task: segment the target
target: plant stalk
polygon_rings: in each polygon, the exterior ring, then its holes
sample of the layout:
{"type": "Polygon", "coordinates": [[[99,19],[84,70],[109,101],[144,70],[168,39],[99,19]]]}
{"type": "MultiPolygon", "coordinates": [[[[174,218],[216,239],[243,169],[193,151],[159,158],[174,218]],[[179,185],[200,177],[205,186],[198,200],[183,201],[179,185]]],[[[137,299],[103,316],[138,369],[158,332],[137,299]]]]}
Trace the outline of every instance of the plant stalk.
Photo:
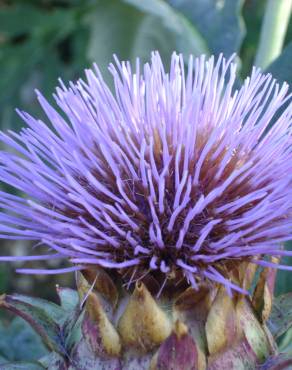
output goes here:
{"type": "Polygon", "coordinates": [[[280,55],[283,45],[291,13],[292,4],[292,0],[267,0],[267,3],[263,22],[261,30],[259,45],[257,53],[255,60],[255,65],[259,68],[264,69],[273,61],[280,55]]]}

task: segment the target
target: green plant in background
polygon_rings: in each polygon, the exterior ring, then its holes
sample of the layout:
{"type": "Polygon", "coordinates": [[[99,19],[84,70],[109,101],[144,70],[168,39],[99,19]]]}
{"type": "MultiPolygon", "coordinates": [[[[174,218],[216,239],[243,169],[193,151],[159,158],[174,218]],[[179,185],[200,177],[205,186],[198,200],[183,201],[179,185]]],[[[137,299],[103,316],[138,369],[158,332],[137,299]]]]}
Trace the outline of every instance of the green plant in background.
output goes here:
{"type": "MultiPolygon", "coordinates": [[[[270,267],[264,268],[258,277],[252,300],[237,293],[232,298],[218,286],[202,285],[196,293],[187,286],[196,284],[187,278],[187,285],[179,288],[171,298],[163,290],[169,283],[154,274],[150,282],[141,278],[134,288],[125,291],[121,284],[135,279],[135,270],[128,269],[123,272],[131,275],[125,279],[113,273],[109,276],[100,270],[91,273],[86,264],[86,271],[77,275],[78,292],[65,288],[58,288],[61,306],[38,299],[19,295],[2,295],[1,306],[27,319],[41,337],[47,348],[43,347],[35,335],[23,322],[16,318],[9,327],[6,317],[0,330],[8,339],[0,343],[0,369],[20,368],[25,369],[85,369],[89,368],[120,369],[119,354],[124,353],[124,369],[204,369],[207,365],[209,369],[230,368],[232,362],[234,369],[253,368],[261,362],[264,369],[290,368],[291,364],[291,294],[279,296],[271,307],[275,276],[270,267]],[[146,323],[140,331],[131,323],[142,317],[146,323]],[[272,334],[284,354],[278,355],[272,334]],[[157,328],[147,325],[147,315],[157,328]],[[155,298],[157,282],[161,297],[155,298]],[[14,350],[21,341],[23,351],[14,350]],[[169,358],[168,353],[174,348],[174,355],[169,358]],[[35,355],[29,355],[33,346],[35,355]]],[[[222,51],[226,57],[237,51],[241,71],[234,84],[239,88],[243,77],[248,74],[253,61],[277,78],[279,82],[292,82],[290,27],[285,41],[291,7],[291,0],[276,1],[198,0],[145,1],[123,0],[61,2],[17,1],[4,3],[0,10],[0,64],[3,77],[0,82],[1,123],[4,130],[14,128],[20,124],[12,110],[16,105],[41,117],[42,113],[35,104],[32,92],[35,86],[48,96],[53,89],[57,77],[61,76],[64,81],[78,77],[82,69],[96,61],[109,85],[113,86],[106,69],[114,52],[119,58],[134,61],[137,56],[147,62],[151,50],[159,50],[167,70],[172,51],[176,50],[186,55],[218,55],[222,51]],[[247,26],[245,39],[244,19],[247,26]],[[260,38],[259,27],[263,23],[260,38]]],[[[254,272],[249,264],[231,271],[231,275],[222,275],[247,290],[254,272]]],[[[282,271],[277,275],[276,290],[279,294],[291,291],[291,274],[282,271]]],[[[0,282],[1,291],[8,291],[10,282],[4,269],[0,268],[3,277],[0,282]]],[[[277,250],[282,256],[281,264],[291,265],[291,253],[277,250]]],[[[6,249],[10,255],[12,248],[7,244],[6,249]]],[[[65,267],[50,265],[62,271],[65,267]]],[[[179,278],[175,277],[174,283],[179,283],[179,278]]]]}
{"type": "MultiPolygon", "coordinates": [[[[222,52],[226,58],[235,52],[241,57],[243,76],[248,75],[258,44],[261,24],[266,1],[248,0],[171,0],[167,2],[162,0],[140,1],[131,0],[69,1],[14,0],[5,2],[0,7],[0,55],[1,77],[0,86],[1,122],[2,128],[12,128],[21,125],[14,112],[14,108],[18,106],[33,112],[41,113],[34,100],[33,88],[39,88],[47,97],[55,87],[55,82],[61,75],[64,80],[74,79],[79,76],[84,67],[96,62],[103,72],[107,72],[107,67],[114,53],[122,59],[133,61],[138,56],[144,61],[148,60],[151,50],[159,50],[167,63],[173,50],[186,54],[199,55],[203,53],[217,55],[222,52]]],[[[267,71],[272,68],[273,74],[280,81],[291,81],[291,71],[288,64],[292,27],[289,26],[283,57],[279,58],[277,67],[268,66],[267,71]]],[[[291,1],[277,1],[283,4],[291,1]]]]}

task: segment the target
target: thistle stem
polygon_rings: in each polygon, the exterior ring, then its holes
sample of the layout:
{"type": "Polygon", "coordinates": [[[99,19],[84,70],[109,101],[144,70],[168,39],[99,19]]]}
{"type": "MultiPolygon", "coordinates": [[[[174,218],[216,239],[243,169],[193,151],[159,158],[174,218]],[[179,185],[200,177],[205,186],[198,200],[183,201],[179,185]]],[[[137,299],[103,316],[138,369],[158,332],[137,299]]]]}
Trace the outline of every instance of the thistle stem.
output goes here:
{"type": "Polygon", "coordinates": [[[261,31],[259,45],[255,61],[255,65],[263,69],[265,69],[272,61],[278,57],[281,52],[283,45],[291,13],[292,0],[267,0],[267,4],[261,31]]]}

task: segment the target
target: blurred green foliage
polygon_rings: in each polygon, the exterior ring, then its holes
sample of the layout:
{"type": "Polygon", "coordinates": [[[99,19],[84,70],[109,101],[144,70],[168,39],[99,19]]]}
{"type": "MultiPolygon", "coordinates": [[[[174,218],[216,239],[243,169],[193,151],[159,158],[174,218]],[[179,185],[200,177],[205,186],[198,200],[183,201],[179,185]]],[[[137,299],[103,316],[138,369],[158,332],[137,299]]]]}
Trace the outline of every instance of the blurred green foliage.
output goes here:
{"type": "MultiPolygon", "coordinates": [[[[18,128],[23,124],[13,110],[16,106],[38,116],[42,114],[37,105],[34,92],[35,88],[41,90],[46,97],[50,98],[60,76],[65,81],[78,78],[84,69],[96,62],[108,80],[107,66],[112,60],[112,54],[117,54],[120,58],[134,60],[138,56],[144,61],[148,60],[151,50],[159,50],[163,58],[167,62],[171,53],[175,50],[181,53],[198,55],[202,53],[218,55],[222,51],[226,57],[234,52],[238,54],[242,76],[247,75],[252,64],[257,46],[262,19],[266,1],[262,0],[98,0],[16,0],[0,2],[0,120],[2,129],[18,128]]],[[[284,72],[279,66],[280,60],[272,69],[273,73],[282,80],[292,78],[289,63],[291,44],[284,56],[284,72]]],[[[292,31],[290,25],[286,44],[291,39],[292,31]]]]}
{"type": "MultiPolygon", "coordinates": [[[[0,121],[1,130],[18,129],[23,125],[14,110],[16,106],[43,119],[33,89],[39,89],[50,101],[59,76],[66,82],[83,76],[83,70],[96,62],[109,81],[107,69],[114,53],[120,58],[134,61],[137,56],[144,61],[148,60],[151,50],[159,50],[166,64],[171,53],[175,50],[181,53],[198,55],[202,53],[218,55],[222,51],[226,57],[237,52],[241,78],[245,77],[250,71],[256,53],[266,0],[99,0],[1,0],[0,5],[0,121]]],[[[292,82],[292,25],[290,24],[287,34],[284,53],[268,68],[278,80],[292,82]]],[[[27,292],[15,277],[13,283],[9,265],[0,265],[0,292],[13,289],[27,292]]],[[[291,291],[292,274],[280,271],[277,286],[277,293],[291,291]]],[[[56,282],[50,276],[48,289],[44,290],[45,282],[38,282],[33,285],[33,293],[46,296],[56,282]]]]}

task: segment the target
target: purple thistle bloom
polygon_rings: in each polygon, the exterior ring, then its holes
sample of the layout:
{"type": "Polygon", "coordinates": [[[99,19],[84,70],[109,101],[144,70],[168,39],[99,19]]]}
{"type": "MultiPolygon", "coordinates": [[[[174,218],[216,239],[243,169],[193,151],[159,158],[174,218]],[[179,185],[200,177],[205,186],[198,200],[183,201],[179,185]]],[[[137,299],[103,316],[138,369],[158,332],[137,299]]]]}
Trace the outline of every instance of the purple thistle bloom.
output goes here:
{"type": "Polygon", "coordinates": [[[292,254],[282,249],[281,243],[291,239],[292,221],[292,162],[291,129],[292,106],[287,83],[280,87],[270,75],[263,75],[255,68],[239,90],[235,91],[236,66],[231,59],[227,61],[220,55],[219,60],[190,57],[185,75],[183,57],[173,54],[169,73],[165,71],[158,53],[153,53],[151,62],[142,68],[137,60],[135,73],[129,63],[119,62],[109,67],[114,79],[115,91],[114,96],[103,80],[98,69],[86,71],[86,81],[80,80],[68,88],[62,83],[56,90],[55,100],[63,114],[54,109],[38,91],[38,99],[50,122],[50,126],[24,112],[18,112],[28,126],[19,133],[1,134],[1,140],[15,151],[0,153],[0,174],[2,181],[23,192],[26,198],[1,192],[0,237],[6,239],[22,239],[35,240],[50,247],[54,253],[46,256],[0,257],[2,261],[66,258],[73,264],[71,268],[51,271],[20,269],[26,273],[52,273],[76,270],[92,264],[108,268],[121,269],[136,266],[145,272],[155,270],[165,274],[178,270],[193,287],[199,279],[218,282],[230,289],[243,290],[230,281],[223,268],[230,262],[252,261],[259,265],[292,269],[288,266],[276,265],[266,260],[265,256],[279,256],[292,254]],[[266,130],[277,113],[278,117],[272,128],[266,130]],[[279,109],[288,102],[288,107],[279,115],[279,109]]]}

